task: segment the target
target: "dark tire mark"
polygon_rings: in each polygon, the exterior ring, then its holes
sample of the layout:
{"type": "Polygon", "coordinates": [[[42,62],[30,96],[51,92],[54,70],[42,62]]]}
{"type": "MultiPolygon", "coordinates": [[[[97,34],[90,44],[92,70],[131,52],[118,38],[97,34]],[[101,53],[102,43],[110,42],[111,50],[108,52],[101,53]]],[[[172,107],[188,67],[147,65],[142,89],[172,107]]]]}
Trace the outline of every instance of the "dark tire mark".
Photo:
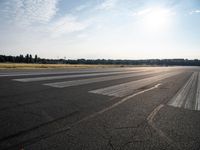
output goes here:
{"type": "MultiPolygon", "coordinates": [[[[67,118],[77,114],[78,112],[79,114],[79,111],[75,111],[71,113],[66,115],[67,116],[63,116],[55,119],[51,121],[40,124],[39,125],[34,127],[27,130],[23,130],[15,134],[10,135],[6,137],[1,138],[0,140],[1,146],[3,142],[4,143],[5,143],[15,138],[20,138],[20,136],[24,136],[31,132],[33,132],[43,127],[45,127],[51,125],[55,123],[55,124],[59,121],[63,120],[67,118]]],[[[51,132],[52,133],[47,134],[43,134],[41,135],[27,140],[5,148],[5,150],[13,147],[18,147],[16,146],[22,145],[27,143],[31,143],[35,141],[37,141],[43,138],[46,138],[58,133],[68,130],[68,126],[67,128],[63,128],[59,130],[51,132]]],[[[4,150],[3,147],[2,150],[4,150]]]]}

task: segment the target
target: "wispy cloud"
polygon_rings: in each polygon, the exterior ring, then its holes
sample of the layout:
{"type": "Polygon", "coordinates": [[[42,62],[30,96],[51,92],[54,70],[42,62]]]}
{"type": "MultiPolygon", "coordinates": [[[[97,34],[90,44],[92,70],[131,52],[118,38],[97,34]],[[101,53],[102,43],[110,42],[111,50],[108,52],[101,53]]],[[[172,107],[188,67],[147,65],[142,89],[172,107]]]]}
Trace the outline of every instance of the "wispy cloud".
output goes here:
{"type": "Polygon", "coordinates": [[[59,19],[52,24],[50,28],[50,32],[52,33],[52,37],[59,37],[65,34],[75,32],[82,31],[88,27],[89,26],[89,22],[85,21],[78,21],[78,19],[76,17],[72,16],[67,16],[63,17],[59,19]]]}
{"type": "Polygon", "coordinates": [[[75,8],[76,11],[81,11],[87,8],[88,6],[85,4],[81,5],[80,5],[75,8]]]}
{"type": "Polygon", "coordinates": [[[135,16],[139,16],[147,14],[150,12],[151,12],[152,9],[150,8],[148,8],[146,9],[134,12],[130,15],[135,16]]]}
{"type": "Polygon", "coordinates": [[[3,3],[1,12],[1,16],[3,16],[7,18],[10,22],[14,22],[16,24],[25,25],[29,25],[33,23],[44,23],[50,21],[52,18],[56,13],[57,9],[56,5],[57,5],[58,0],[11,0],[3,3]]]}
{"type": "Polygon", "coordinates": [[[102,10],[109,10],[113,8],[114,8],[115,4],[116,6],[117,0],[103,0],[105,1],[98,6],[97,5],[97,9],[102,10]]]}
{"type": "Polygon", "coordinates": [[[195,14],[199,14],[200,13],[200,9],[195,9],[197,10],[193,10],[189,12],[190,15],[195,14]]]}
{"type": "Polygon", "coordinates": [[[160,7],[156,8],[148,8],[133,12],[133,13],[130,14],[133,16],[135,16],[140,17],[152,14],[158,14],[156,15],[163,14],[166,16],[171,16],[177,14],[175,12],[169,9],[163,8],[158,8],[160,7]]]}

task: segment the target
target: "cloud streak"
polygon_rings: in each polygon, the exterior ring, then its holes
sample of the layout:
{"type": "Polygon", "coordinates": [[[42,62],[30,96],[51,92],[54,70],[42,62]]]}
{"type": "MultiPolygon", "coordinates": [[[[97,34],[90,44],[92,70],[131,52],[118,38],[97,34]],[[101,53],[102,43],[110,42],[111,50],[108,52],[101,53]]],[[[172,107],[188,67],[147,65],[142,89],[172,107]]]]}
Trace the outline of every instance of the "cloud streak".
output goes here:
{"type": "Polygon", "coordinates": [[[141,16],[149,13],[153,10],[150,8],[146,8],[148,9],[141,10],[133,13],[132,16],[141,16]]]}
{"type": "Polygon", "coordinates": [[[109,10],[113,8],[114,8],[115,4],[116,6],[117,0],[103,0],[105,1],[98,6],[97,5],[97,9],[102,10],[109,10]]]}
{"type": "Polygon", "coordinates": [[[65,34],[69,33],[76,32],[84,30],[89,26],[89,22],[85,21],[82,22],[77,20],[77,18],[73,16],[67,16],[63,17],[59,19],[52,24],[50,28],[50,32],[52,33],[52,37],[59,37],[65,34]]]}
{"type": "Polygon", "coordinates": [[[1,11],[1,16],[3,16],[9,20],[11,22],[20,25],[30,25],[34,23],[44,23],[49,21],[53,18],[57,11],[58,10],[56,6],[58,1],[59,0],[11,0],[3,3],[1,11]]]}
{"type": "Polygon", "coordinates": [[[134,16],[138,16],[139,17],[153,14],[157,15],[164,14],[166,16],[171,16],[177,14],[175,12],[169,9],[164,8],[160,7],[156,7],[154,8],[148,8],[133,12],[131,15],[134,16]]]}
{"type": "Polygon", "coordinates": [[[200,12],[200,10],[196,9],[198,10],[193,10],[189,12],[190,15],[195,14],[199,14],[200,12]]]}

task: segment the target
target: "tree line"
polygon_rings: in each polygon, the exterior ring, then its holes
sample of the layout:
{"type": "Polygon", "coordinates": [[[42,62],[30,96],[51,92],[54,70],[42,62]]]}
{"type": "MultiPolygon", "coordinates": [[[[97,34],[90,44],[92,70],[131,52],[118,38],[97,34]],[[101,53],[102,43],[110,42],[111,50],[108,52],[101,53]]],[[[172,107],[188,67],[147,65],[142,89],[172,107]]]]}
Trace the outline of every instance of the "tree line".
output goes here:
{"type": "Polygon", "coordinates": [[[150,65],[169,66],[200,66],[200,60],[196,59],[192,60],[186,59],[153,59],[135,60],[130,60],[116,59],[118,60],[110,59],[67,59],[49,59],[41,58],[36,55],[32,56],[31,54],[26,54],[28,55],[10,56],[4,55],[0,55],[0,62],[3,63],[27,63],[46,64],[102,64],[124,65],[150,65]]]}

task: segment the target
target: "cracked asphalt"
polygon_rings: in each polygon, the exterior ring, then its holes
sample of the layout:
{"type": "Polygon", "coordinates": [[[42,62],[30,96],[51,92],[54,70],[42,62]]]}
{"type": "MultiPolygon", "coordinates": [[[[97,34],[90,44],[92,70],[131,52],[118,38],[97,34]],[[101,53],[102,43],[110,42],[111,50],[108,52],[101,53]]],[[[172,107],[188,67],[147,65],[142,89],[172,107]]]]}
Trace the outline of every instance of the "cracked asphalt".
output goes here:
{"type": "MultiPolygon", "coordinates": [[[[182,107],[178,107],[169,104],[186,84],[193,74],[200,71],[200,67],[147,67],[127,68],[107,68],[85,69],[75,69],[71,70],[67,69],[39,70],[0,70],[0,149],[5,150],[102,150],[176,150],[200,150],[200,110],[196,107],[191,106],[195,110],[182,107]],[[105,93],[91,93],[90,91],[106,89],[106,88],[115,86],[109,93],[116,93],[125,89],[127,95],[119,96],[110,96],[105,93]],[[47,86],[52,84],[63,85],[68,84],[68,81],[75,81],[76,85],[69,85],[61,87],[57,87],[47,86]],[[154,80],[145,84],[146,79],[154,80]],[[102,77],[106,77],[106,81],[102,81],[102,77]],[[113,79],[112,76],[121,76],[113,79]],[[162,76],[162,79],[155,79],[162,76]],[[87,83],[83,81],[87,78],[87,83]]],[[[196,86],[192,86],[182,92],[188,93],[188,90],[197,90],[194,94],[199,93],[198,82],[196,86]]],[[[194,104],[198,105],[199,100],[198,96],[192,95],[194,104]]],[[[178,97],[181,103],[182,98],[178,97]]]]}

